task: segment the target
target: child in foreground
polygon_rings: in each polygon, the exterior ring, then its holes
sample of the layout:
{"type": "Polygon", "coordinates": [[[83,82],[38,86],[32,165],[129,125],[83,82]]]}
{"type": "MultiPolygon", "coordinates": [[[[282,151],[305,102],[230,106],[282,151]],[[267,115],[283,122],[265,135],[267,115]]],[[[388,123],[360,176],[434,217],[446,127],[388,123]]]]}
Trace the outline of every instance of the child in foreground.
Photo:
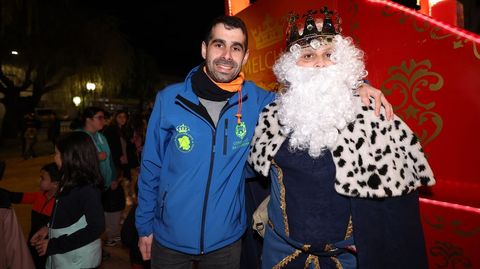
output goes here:
{"type": "Polygon", "coordinates": [[[55,162],[60,170],[62,175],[59,186],[59,190],[51,220],[47,226],[39,230],[32,238],[30,242],[36,249],[39,255],[48,257],[46,268],[94,268],[100,265],[101,259],[101,242],[100,237],[105,227],[105,222],[101,200],[101,193],[103,180],[99,168],[96,148],[88,134],[81,132],[71,132],[60,137],[56,144],[55,151],[55,162]]]}

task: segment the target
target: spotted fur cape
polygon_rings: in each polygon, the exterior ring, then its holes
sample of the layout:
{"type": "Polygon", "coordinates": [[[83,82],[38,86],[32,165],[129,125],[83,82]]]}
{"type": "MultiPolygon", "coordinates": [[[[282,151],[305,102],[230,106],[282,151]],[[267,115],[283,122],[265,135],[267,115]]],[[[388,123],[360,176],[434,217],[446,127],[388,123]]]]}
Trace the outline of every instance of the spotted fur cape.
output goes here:
{"type": "MultiPolygon", "coordinates": [[[[374,115],[372,101],[370,107],[359,105],[356,112],[356,119],[341,131],[336,144],[331,150],[336,169],[335,189],[340,194],[352,197],[371,198],[400,196],[411,192],[423,185],[431,186],[435,184],[433,173],[427,161],[418,139],[408,126],[396,115],[393,120],[387,121],[383,113],[378,117],[374,115]]],[[[272,160],[288,135],[284,134],[281,129],[281,125],[277,116],[278,104],[274,102],[263,109],[256,127],[248,162],[256,171],[263,175],[268,176],[272,160]]]]}

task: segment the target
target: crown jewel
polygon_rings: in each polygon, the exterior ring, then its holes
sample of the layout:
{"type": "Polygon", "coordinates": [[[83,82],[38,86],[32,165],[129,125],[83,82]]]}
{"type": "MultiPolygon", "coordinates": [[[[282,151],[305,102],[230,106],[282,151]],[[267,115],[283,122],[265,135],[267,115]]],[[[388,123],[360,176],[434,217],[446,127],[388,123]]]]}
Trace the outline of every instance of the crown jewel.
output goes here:
{"type": "MultiPolygon", "coordinates": [[[[310,10],[302,16],[306,18],[304,24],[303,31],[299,33],[297,25],[298,15],[293,13],[289,13],[289,24],[287,32],[287,50],[297,50],[303,47],[310,46],[316,49],[321,45],[332,41],[334,36],[340,33],[336,29],[332,19],[333,12],[324,7],[325,8],[319,10],[323,17],[323,21],[321,30],[318,29],[314,16],[318,12],[315,10],[310,10]]],[[[337,28],[339,28],[339,20],[337,16],[337,28]]]]}

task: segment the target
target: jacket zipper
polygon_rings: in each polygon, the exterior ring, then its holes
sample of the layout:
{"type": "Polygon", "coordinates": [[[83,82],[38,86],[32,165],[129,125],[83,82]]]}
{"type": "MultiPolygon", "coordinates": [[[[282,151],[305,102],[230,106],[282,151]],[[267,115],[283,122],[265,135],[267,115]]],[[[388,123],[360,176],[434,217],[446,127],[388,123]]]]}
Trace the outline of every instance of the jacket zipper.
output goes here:
{"type": "Polygon", "coordinates": [[[214,129],[212,136],[212,147],[210,161],[209,173],[205,191],[204,202],[202,213],[201,231],[200,240],[200,254],[204,254],[204,236],[205,232],[206,212],[208,203],[208,199],[211,182],[213,169],[214,160],[215,152],[215,142],[216,132],[214,129]]]}
{"type": "Polygon", "coordinates": [[[223,155],[226,155],[227,154],[228,140],[228,118],[225,118],[224,136],[223,151],[223,155]]]}

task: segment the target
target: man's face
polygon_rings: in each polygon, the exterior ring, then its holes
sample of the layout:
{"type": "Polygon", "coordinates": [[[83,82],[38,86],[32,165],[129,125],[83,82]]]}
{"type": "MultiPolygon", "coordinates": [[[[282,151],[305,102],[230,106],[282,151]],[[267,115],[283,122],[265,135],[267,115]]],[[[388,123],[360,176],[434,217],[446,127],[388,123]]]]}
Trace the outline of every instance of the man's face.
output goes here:
{"type": "Polygon", "coordinates": [[[212,37],[207,45],[204,41],[202,44],[202,56],[206,61],[207,75],[216,82],[225,83],[230,82],[236,78],[240,72],[242,67],[246,63],[248,56],[248,52],[245,46],[246,38],[241,29],[238,28],[230,29],[225,28],[224,24],[217,24],[212,28],[211,35],[212,37]]]}
{"type": "Polygon", "coordinates": [[[298,59],[296,63],[298,66],[307,67],[314,67],[321,68],[329,66],[333,64],[332,60],[330,58],[332,54],[333,50],[333,45],[331,44],[321,46],[317,49],[313,49],[311,46],[307,47],[300,50],[300,54],[298,59]]]}

